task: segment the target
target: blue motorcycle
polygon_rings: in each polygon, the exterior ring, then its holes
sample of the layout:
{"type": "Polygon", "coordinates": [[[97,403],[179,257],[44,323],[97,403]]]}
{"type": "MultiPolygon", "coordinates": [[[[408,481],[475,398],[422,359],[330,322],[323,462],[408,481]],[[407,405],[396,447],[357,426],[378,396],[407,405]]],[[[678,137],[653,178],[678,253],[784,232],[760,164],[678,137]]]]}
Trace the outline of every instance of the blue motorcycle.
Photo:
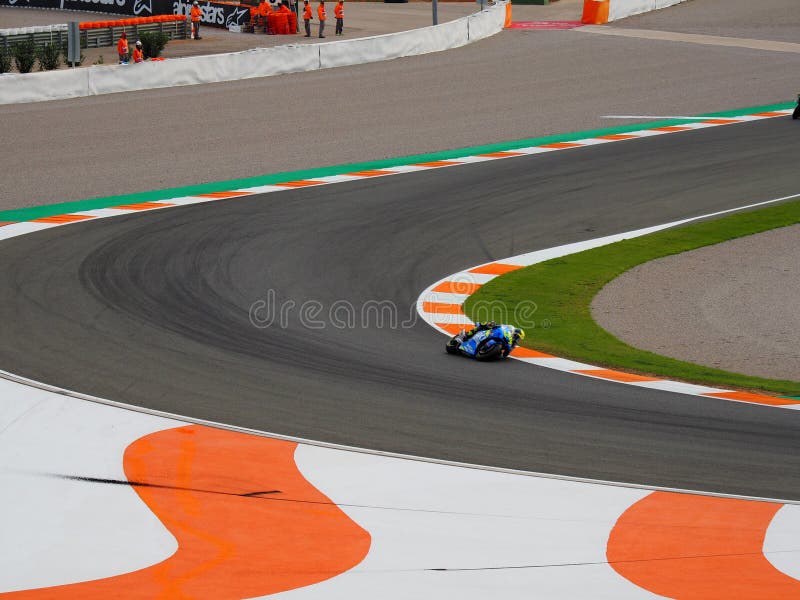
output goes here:
{"type": "Polygon", "coordinates": [[[506,358],[517,345],[525,336],[524,331],[511,325],[500,325],[493,323],[483,325],[479,323],[471,332],[464,332],[451,338],[446,345],[446,351],[450,354],[460,354],[483,361],[506,358]]]}

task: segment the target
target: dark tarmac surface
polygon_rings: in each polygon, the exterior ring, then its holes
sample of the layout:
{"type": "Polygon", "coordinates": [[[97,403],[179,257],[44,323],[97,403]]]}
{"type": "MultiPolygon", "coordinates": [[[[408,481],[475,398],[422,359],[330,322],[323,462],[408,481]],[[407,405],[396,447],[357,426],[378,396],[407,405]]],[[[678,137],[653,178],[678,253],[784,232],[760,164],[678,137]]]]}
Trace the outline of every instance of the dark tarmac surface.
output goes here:
{"type": "MultiPolygon", "coordinates": [[[[797,192],[797,129],[788,118],[599,147],[138,215],[55,229],[0,243],[0,369],[112,399],[275,432],[418,455],[562,474],[782,498],[800,498],[800,445],[797,412],[650,391],[568,375],[517,363],[482,365],[444,355],[441,336],[422,323],[409,328],[307,329],[291,318],[284,327],[256,328],[247,316],[251,306],[277,289],[276,303],[318,301],[326,311],[339,299],[361,308],[367,300],[389,300],[408,316],[420,291],[444,275],[481,262],[797,192]]],[[[5,139],[0,176],[0,208],[4,209],[453,148],[619,124],[604,114],[681,115],[790,101],[796,92],[797,56],[760,51],[583,34],[572,31],[509,31],[461,50],[390,62],[258,80],[0,108],[5,139]]],[[[661,31],[701,0],[648,16],[661,31]]],[[[725,4],[742,24],[758,11],[739,0],[725,4]]]]}
{"type": "MultiPolygon", "coordinates": [[[[357,162],[622,124],[626,121],[606,119],[605,115],[684,115],[791,101],[797,92],[798,57],[792,54],[582,33],[575,31],[508,31],[458,50],[380,63],[238,82],[147,91],[14,106],[0,106],[4,137],[15,143],[0,150],[4,168],[0,174],[0,210],[338,164],[357,162]]],[[[701,0],[653,13],[652,19],[677,19],[701,0]]],[[[738,1],[731,4],[743,23],[757,10],[738,1]]],[[[537,12],[518,13],[516,18],[535,19],[537,12]]],[[[794,4],[784,0],[784,15],[794,4]]]]}
{"type": "Polygon", "coordinates": [[[517,363],[481,364],[443,353],[443,337],[422,322],[403,328],[360,323],[361,310],[368,301],[391,301],[402,320],[411,313],[419,291],[458,268],[520,253],[796,193],[797,132],[788,118],[679,134],[578,150],[288,192],[93,222],[45,231],[0,243],[0,323],[0,364],[4,370],[74,390],[180,414],[330,442],[489,465],[585,477],[800,500],[800,413],[661,392],[598,381],[517,363]],[[331,323],[330,310],[338,306],[354,310],[355,324],[340,328],[331,323]],[[269,310],[259,300],[275,307],[275,324],[256,327],[248,315],[255,304],[257,318],[269,319],[269,310]],[[323,328],[300,323],[301,305],[316,301],[320,313],[304,313],[323,328]]]}

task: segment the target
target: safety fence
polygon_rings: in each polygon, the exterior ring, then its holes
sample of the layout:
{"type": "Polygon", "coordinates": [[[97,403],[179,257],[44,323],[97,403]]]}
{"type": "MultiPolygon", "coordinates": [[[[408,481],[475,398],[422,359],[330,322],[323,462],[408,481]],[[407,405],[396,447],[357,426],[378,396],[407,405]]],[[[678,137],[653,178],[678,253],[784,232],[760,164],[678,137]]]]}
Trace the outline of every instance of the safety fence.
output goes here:
{"type": "MultiPolygon", "coordinates": [[[[179,15],[188,16],[192,6],[192,0],[0,0],[0,7],[7,6],[60,10],[87,11],[106,13],[113,16],[144,17],[159,15],[179,15]]],[[[225,0],[200,0],[201,21],[204,25],[227,28],[233,25],[243,26],[250,21],[250,1],[257,4],[256,0],[246,0],[242,3],[225,0]]]]}
{"type": "Polygon", "coordinates": [[[502,1],[484,11],[446,23],[403,32],[372,37],[315,44],[296,44],[231,53],[181,58],[125,66],[113,65],[24,74],[9,74],[0,76],[0,104],[42,101],[110,93],[239,80],[373,62],[446,50],[459,47],[499,33],[510,20],[511,2],[502,1]]]}
{"type": "MultiPolygon", "coordinates": [[[[163,32],[171,39],[186,39],[190,33],[186,17],[179,15],[159,15],[159,16],[109,21],[85,22],[79,24],[81,48],[109,47],[115,45],[123,31],[134,40],[142,32],[163,32]]],[[[60,47],[67,47],[68,24],[53,25],[18,28],[0,29],[0,47],[7,49],[20,42],[32,41],[37,47],[55,43],[60,47]]]]}
{"type": "Polygon", "coordinates": [[[56,44],[60,46],[65,46],[67,39],[67,30],[68,26],[64,24],[57,25],[37,26],[32,27],[0,29],[0,47],[8,49],[15,44],[28,41],[33,41],[36,46],[42,46],[48,44],[56,44]]]}
{"type": "Polygon", "coordinates": [[[168,35],[170,39],[186,39],[189,35],[189,28],[186,17],[179,15],[159,15],[152,17],[145,17],[108,21],[86,22],[80,24],[81,47],[85,48],[113,46],[119,38],[121,33],[125,32],[130,39],[136,39],[140,33],[149,32],[159,32],[168,35]]]}

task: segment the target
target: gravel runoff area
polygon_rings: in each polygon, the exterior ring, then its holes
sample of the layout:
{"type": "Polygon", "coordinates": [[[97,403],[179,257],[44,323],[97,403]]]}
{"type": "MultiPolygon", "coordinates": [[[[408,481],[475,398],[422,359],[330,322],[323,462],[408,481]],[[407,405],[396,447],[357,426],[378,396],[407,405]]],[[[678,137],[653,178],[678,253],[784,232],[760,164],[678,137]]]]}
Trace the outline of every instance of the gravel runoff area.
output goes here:
{"type": "Polygon", "coordinates": [[[635,347],[689,362],[760,377],[800,381],[800,318],[796,298],[800,297],[800,226],[796,225],[746,237],[645,263],[627,272],[604,287],[592,303],[592,314],[598,324],[625,342],[635,347]]]}

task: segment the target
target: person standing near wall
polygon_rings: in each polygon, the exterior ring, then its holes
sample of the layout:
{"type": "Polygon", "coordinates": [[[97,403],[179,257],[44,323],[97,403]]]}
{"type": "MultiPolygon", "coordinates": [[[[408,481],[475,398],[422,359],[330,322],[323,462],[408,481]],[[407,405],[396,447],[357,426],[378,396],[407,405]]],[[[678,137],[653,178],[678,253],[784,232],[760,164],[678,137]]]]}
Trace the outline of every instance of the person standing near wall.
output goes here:
{"type": "Polygon", "coordinates": [[[299,26],[298,28],[299,21],[298,4],[298,0],[289,0],[289,7],[292,13],[294,13],[295,17],[294,21],[295,25],[295,30],[290,32],[291,34],[295,34],[299,33],[299,26]]]}
{"type": "Polygon", "coordinates": [[[128,62],[129,48],[126,33],[122,32],[118,41],[117,47],[118,51],[119,59],[119,64],[127,64],[128,62]]]}
{"type": "Polygon", "coordinates": [[[336,20],[336,26],[335,35],[339,36],[343,34],[343,0],[338,0],[337,4],[335,7],[334,13],[336,20]]]}
{"type": "Polygon", "coordinates": [[[144,61],[143,54],[143,49],[141,41],[137,40],[135,44],[133,55],[133,63],[141,63],[144,61]]]}
{"type": "Polygon", "coordinates": [[[310,21],[312,20],[313,16],[312,10],[308,0],[304,0],[303,18],[304,22],[305,30],[305,37],[310,37],[311,33],[310,21]]]}
{"type": "Polygon", "coordinates": [[[199,34],[200,28],[201,18],[202,12],[200,8],[197,0],[194,0],[191,10],[191,19],[194,36],[194,40],[200,40],[201,38],[199,34]]]}
{"type": "Polygon", "coordinates": [[[320,0],[320,2],[317,11],[319,22],[319,38],[324,38],[325,36],[323,35],[326,17],[325,9],[324,0],[320,0]]]}

